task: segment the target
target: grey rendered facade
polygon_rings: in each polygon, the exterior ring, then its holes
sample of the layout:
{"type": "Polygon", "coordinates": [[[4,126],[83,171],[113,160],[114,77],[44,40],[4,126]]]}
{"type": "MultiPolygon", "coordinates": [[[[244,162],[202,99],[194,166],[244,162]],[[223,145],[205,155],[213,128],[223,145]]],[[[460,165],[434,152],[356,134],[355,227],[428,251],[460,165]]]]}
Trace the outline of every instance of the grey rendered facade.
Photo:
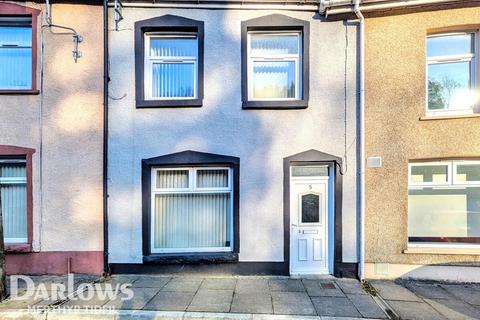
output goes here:
{"type": "MultiPolygon", "coordinates": [[[[341,262],[354,269],[358,261],[356,189],[356,51],[356,26],[339,21],[327,22],[320,18],[314,8],[298,6],[296,10],[274,10],[266,6],[256,9],[228,9],[210,10],[193,7],[182,9],[125,6],[122,13],[124,18],[119,24],[119,31],[109,31],[110,82],[109,86],[108,221],[108,261],[114,271],[142,266],[145,260],[142,244],[145,232],[142,228],[142,160],[154,158],[189,150],[239,158],[238,216],[239,242],[238,262],[234,265],[247,265],[254,262],[268,262],[269,266],[283,264],[285,251],[284,238],[289,226],[284,226],[284,158],[314,150],[342,160],[343,186],[341,192],[341,262]],[[135,93],[135,71],[134,26],[136,22],[166,15],[172,15],[204,22],[204,97],[202,106],[197,108],[161,107],[144,109],[136,108],[135,93]],[[309,94],[308,107],[303,109],[242,109],[241,48],[241,26],[243,21],[276,14],[309,22],[309,94]]],[[[251,273],[270,273],[257,263],[258,270],[250,269],[251,273]]],[[[114,12],[110,9],[109,24],[114,26],[114,12]]],[[[329,239],[334,237],[330,229],[329,239]]]]}

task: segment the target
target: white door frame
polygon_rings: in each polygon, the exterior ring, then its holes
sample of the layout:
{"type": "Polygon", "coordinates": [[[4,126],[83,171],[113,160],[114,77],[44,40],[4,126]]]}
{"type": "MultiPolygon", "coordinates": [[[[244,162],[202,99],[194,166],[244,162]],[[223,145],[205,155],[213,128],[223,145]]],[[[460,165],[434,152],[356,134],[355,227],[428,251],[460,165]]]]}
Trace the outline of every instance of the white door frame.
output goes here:
{"type": "MultiPolygon", "coordinates": [[[[292,223],[293,205],[292,201],[298,201],[298,198],[293,196],[293,189],[296,183],[326,183],[326,195],[325,197],[326,201],[325,226],[325,233],[324,237],[325,243],[325,252],[324,254],[327,261],[327,268],[328,274],[333,274],[334,268],[334,218],[335,205],[334,201],[335,183],[335,166],[330,164],[320,162],[316,164],[309,163],[308,165],[293,165],[289,166],[289,204],[290,225],[288,226],[290,243],[287,244],[290,246],[289,265],[289,273],[292,274],[292,252],[291,248],[292,236],[292,223]],[[328,168],[328,176],[298,177],[292,177],[292,167],[324,167],[328,168]]],[[[325,273],[324,271],[317,274],[325,273]]],[[[298,272],[294,274],[299,274],[298,272]]]]}

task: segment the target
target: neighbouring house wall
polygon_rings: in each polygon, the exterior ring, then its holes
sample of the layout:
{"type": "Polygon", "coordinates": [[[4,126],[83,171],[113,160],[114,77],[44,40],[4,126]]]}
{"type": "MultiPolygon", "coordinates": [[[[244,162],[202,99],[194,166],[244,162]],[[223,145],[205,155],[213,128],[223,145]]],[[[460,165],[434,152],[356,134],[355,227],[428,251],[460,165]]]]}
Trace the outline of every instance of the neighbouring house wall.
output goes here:
{"type": "Polygon", "coordinates": [[[45,5],[26,3],[17,3],[41,10],[37,25],[37,61],[37,87],[41,92],[36,95],[0,95],[0,144],[26,147],[35,149],[33,156],[33,253],[7,255],[7,272],[12,273],[66,273],[69,257],[72,271],[101,273],[103,269],[102,177],[103,113],[103,36],[102,6],[54,4],[51,8],[53,23],[74,28],[84,39],[79,46],[82,56],[76,64],[72,58],[73,43],[71,34],[65,34],[65,30],[41,27],[44,22],[45,5]],[[41,71],[43,67],[43,91],[41,87],[41,71]],[[44,47],[43,58],[41,52],[42,42],[44,47]]]}
{"type": "Polygon", "coordinates": [[[422,121],[418,118],[425,116],[426,102],[426,34],[434,30],[447,27],[479,25],[480,17],[480,8],[463,8],[366,19],[366,157],[382,156],[384,165],[380,168],[366,168],[366,263],[410,264],[419,265],[453,264],[480,262],[480,255],[453,255],[407,254],[401,252],[407,248],[408,229],[408,172],[407,167],[409,160],[418,159],[460,157],[480,157],[480,117],[422,121]]]}
{"type": "MultiPolygon", "coordinates": [[[[240,261],[283,261],[283,158],[312,149],[343,157],[345,141],[345,121],[347,125],[346,140],[348,152],[348,169],[343,179],[343,262],[357,262],[355,129],[356,131],[356,27],[338,22],[323,22],[312,12],[299,12],[264,10],[221,10],[141,8],[124,8],[118,32],[109,32],[110,72],[109,131],[109,263],[142,263],[142,217],[141,160],[185,150],[191,150],[240,157],[240,261]],[[310,103],[306,110],[242,110],[241,83],[241,21],[272,14],[282,14],[310,22],[310,103]],[[205,96],[202,108],[169,108],[135,109],[134,22],[168,14],[176,15],[205,22],[205,96]],[[345,84],[347,91],[345,103],[345,84]]],[[[113,25],[112,10],[109,21],[113,25]]]]}

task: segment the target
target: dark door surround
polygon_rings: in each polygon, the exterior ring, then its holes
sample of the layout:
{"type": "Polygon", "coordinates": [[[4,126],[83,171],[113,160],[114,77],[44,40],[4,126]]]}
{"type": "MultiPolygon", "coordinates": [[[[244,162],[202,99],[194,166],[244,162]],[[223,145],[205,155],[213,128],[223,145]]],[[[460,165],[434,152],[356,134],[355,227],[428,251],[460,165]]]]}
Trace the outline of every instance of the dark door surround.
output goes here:
{"type": "Polygon", "coordinates": [[[357,277],[357,263],[343,263],[342,258],[342,201],[343,177],[340,169],[342,165],[342,159],[313,149],[284,158],[284,214],[284,268],[289,271],[290,263],[290,167],[295,166],[320,165],[328,165],[335,169],[334,180],[334,238],[334,244],[333,261],[334,267],[333,274],[337,277],[357,277]]]}

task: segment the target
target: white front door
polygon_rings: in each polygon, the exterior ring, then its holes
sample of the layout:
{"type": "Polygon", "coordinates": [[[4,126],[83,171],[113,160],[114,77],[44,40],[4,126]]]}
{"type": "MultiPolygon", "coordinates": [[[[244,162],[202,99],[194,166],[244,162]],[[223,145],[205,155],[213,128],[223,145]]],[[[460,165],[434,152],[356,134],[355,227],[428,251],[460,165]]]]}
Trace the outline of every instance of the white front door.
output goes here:
{"type": "Polygon", "coordinates": [[[328,234],[327,236],[328,224],[328,175],[320,177],[291,177],[290,187],[290,274],[329,274],[328,251],[328,234]]]}

